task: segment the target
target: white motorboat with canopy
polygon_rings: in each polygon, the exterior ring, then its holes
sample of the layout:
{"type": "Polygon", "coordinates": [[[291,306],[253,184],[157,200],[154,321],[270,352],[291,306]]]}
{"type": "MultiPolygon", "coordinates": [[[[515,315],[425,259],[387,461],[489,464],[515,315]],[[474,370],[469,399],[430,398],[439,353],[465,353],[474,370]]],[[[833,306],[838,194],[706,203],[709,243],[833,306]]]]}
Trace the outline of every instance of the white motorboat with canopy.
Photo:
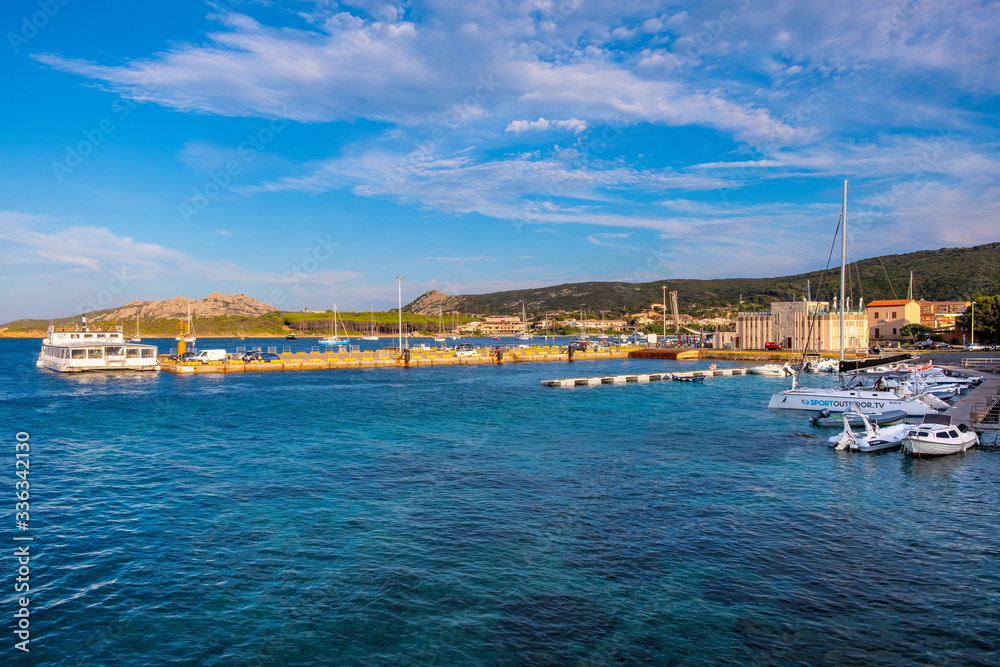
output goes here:
{"type": "Polygon", "coordinates": [[[951,415],[925,415],[923,423],[914,427],[903,441],[903,445],[907,453],[918,456],[925,455],[941,456],[964,452],[979,443],[978,435],[965,424],[952,425],[951,415]]]}

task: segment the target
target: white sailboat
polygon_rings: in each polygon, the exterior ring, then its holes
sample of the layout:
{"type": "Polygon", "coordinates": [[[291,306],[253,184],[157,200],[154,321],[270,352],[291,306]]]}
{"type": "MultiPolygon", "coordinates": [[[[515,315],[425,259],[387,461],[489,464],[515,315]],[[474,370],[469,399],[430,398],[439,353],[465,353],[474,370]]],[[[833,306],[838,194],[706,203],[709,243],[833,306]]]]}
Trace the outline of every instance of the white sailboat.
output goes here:
{"type": "Polygon", "coordinates": [[[188,308],[187,325],[186,331],[182,332],[182,334],[176,337],[175,340],[187,343],[195,343],[197,339],[194,333],[191,312],[191,308],[189,303],[188,308]]]}
{"type": "Polygon", "coordinates": [[[443,321],[442,312],[439,308],[439,326],[437,335],[433,336],[434,342],[446,342],[446,338],[443,333],[443,321]]]}
{"type": "Polygon", "coordinates": [[[533,335],[527,331],[527,327],[526,314],[524,306],[524,302],[522,300],[522,330],[513,337],[518,340],[533,340],[533,335]]]}
{"type": "Polygon", "coordinates": [[[350,344],[350,340],[347,336],[346,326],[343,337],[338,336],[338,315],[336,303],[334,304],[333,311],[333,317],[331,329],[331,335],[319,339],[318,344],[326,346],[346,346],[350,344]]]}
{"type": "MultiPolygon", "coordinates": [[[[788,409],[806,411],[828,410],[833,413],[840,413],[853,407],[858,411],[868,413],[904,410],[908,416],[920,416],[936,413],[936,409],[916,395],[904,397],[893,391],[879,391],[870,389],[826,388],[808,388],[798,387],[798,372],[793,377],[793,388],[772,394],[768,407],[774,409],[788,409]]],[[[844,362],[846,347],[845,306],[847,211],[847,179],[843,186],[841,262],[840,311],[840,363],[844,362]]]]}
{"type": "Polygon", "coordinates": [[[370,314],[370,333],[367,334],[361,337],[360,340],[369,341],[375,341],[379,340],[379,336],[377,334],[377,329],[374,317],[373,305],[372,304],[370,314]]]}
{"type": "Polygon", "coordinates": [[[136,317],[136,325],[135,334],[129,340],[132,342],[141,342],[141,339],[139,325],[139,313],[137,310],[136,317]]]}
{"type": "Polygon", "coordinates": [[[456,316],[454,310],[453,312],[453,321],[452,334],[448,337],[450,341],[451,340],[457,340],[461,337],[457,335],[456,316]]]}

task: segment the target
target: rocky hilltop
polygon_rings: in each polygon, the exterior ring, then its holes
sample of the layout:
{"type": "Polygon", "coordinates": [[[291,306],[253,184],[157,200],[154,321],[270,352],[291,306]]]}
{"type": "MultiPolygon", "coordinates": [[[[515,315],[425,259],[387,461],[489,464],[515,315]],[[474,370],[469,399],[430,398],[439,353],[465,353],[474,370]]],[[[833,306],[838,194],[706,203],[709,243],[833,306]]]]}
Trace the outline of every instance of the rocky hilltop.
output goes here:
{"type": "Polygon", "coordinates": [[[436,290],[430,290],[419,297],[404,307],[404,311],[417,314],[432,315],[436,315],[440,312],[446,313],[452,310],[458,310],[457,306],[465,301],[465,297],[461,296],[452,296],[436,290]]]}
{"type": "Polygon", "coordinates": [[[187,317],[189,305],[192,316],[199,317],[233,316],[244,317],[254,317],[276,311],[274,307],[242,294],[222,294],[213,291],[208,297],[198,300],[178,296],[164,301],[131,301],[120,307],[101,311],[89,317],[93,321],[114,321],[133,318],[138,314],[141,319],[169,319],[187,317]]]}

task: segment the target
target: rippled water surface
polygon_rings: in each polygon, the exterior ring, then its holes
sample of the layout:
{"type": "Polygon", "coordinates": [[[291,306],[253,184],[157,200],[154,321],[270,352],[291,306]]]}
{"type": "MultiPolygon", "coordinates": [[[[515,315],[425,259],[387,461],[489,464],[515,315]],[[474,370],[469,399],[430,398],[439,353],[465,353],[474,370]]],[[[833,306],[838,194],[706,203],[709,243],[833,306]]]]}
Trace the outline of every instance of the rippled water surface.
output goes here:
{"type": "MultiPolygon", "coordinates": [[[[675,383],[559,389],[541,387],[542,378],[705,367],[707,362],[615,361],[197,376],[96,374],[62,375],[35,369],[38,341],[5,340],[0,394],[9,487],[13,488],[13,438],[19,430],[31,434],[33,665],[577,664],[995,665],[1000,638],[997,489],[1000,455],[986,451],[916,462],[896,452],[865,455],[831,451],[804,418],[767,411],[767,396],[786,381],[757,377],[714,378],[703,384],[675,383]]],[[[14,536],[12,492],[1,506],[10,537],[14,536]]]]}

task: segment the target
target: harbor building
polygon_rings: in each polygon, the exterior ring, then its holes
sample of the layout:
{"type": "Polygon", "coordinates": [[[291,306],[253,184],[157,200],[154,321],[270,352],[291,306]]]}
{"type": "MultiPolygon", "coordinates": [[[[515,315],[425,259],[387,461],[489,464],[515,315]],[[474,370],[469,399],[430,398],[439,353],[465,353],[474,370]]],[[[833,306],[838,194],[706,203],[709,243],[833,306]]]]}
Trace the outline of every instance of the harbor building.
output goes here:
{"type": "Polygon", "coordinates": [[[883,300],[873,301],[868,304],[868,327],[872,341],[902,341],[905,337],[899,332],[908,324],[921,322],[921,307],[918,301],[911,299],[903,300],[883,300]]]}
{"type": "Polygon", "coordinates": [[[509,336],[517,334],[523,330],[524,324],[520,318],[516,317],[486,317],[482,319],[479,328],[484,336],[509,336]]]}
{"type": "MultiPolygon", "coordinates": [[[[786,349],[795,351],[830,352],[839,351],[841,343],[840,313],[836,303],[807,301],[803,300],[790,302],[772,302],[770,311],[754,312],[740,312],[736,320],[735,349],[763,349],[766,343],[778,343],[786,349]]],[[[868,316],[863,305],[853,308],[849,301],[845,313],[845,348],[856,349],[868,347],[868,316]]]]}
{"type": "Polygon", "coordinates": [[[972,305],[970,301],[948,301],[938,302],[919,300],[920,310],[920,324],[931,329],[940,330],[955,330],[956,318],[972,305]]]}

